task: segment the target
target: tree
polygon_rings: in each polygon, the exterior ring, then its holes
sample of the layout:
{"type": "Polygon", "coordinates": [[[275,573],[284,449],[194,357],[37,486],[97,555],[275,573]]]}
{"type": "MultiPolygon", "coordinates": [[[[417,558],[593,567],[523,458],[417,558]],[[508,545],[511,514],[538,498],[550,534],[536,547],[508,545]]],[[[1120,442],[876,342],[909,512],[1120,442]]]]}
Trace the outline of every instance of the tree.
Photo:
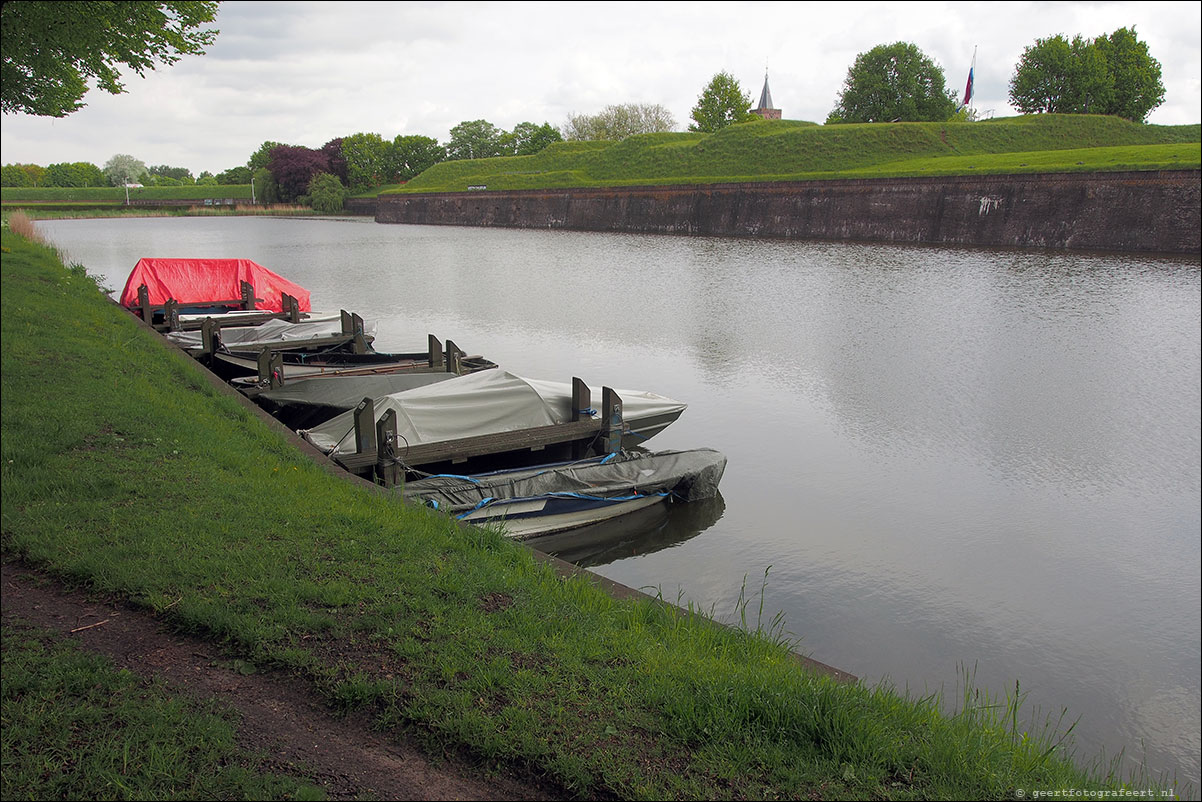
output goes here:
{"type": "Polygon", "coordinates": [[[1113,115],[1140,122],[1165,99],[1159,62],[1150,55],[1146,44],[1139,41],[1134,29],[1121,28],[1108,36],[1100,36],[1090,42],[1078,35],[1070,42],[1061,35],[1040,39],[1025,49],[1010,82],[1010,100],[1022,113],[1087,113],[1113,115]]]}
{"type": "Polygon", "coordinates": [[[280,199],[279,188],[271,172],[266,166],[253,171],[250,181],[252,188],[252,198],[259,203],[266,204],[277,203],[280,199]]]}
{"type": "Polygon", "coordinates": [[[148,167],[148,173],[153,176],[173,179],[179,183],[190,184],[195,182],[190,170],[183,167],[173,167],[166,165],[157,165],[148,167]]]}
{"type": "Polygon", "coordinates": [[[512,151],[515,156],[532,155],[539,152],[552,143],[562,141],[563,137],[555,127],[546,122],[540,126],[530,122],[522,122],[515,126],[509,137],[512,144],[512,151]]]}
{"type": "Polygon", "coordinates": [[[1105,64],[1111,84],[1110,101],[1103,112],[1139,122],[1145,121],[1149,113],[1164,102],[1165,91],[1161,78],[1161,64],[1151,56],[1146,43],[1139,42],[1134,28],[1121,28],[1108,37],[1100,36],[1095,40],[1095,44],[1105,64]]]}
{"type": "Polygon", "coordinates": [[[253,173],[249,167],[240,166],[228,169],[216,175],[216,182],[221,185],[245,185],[250,183],[253,173]]]}
{"type": "Polygon", "coordinates": [[[329,161],[327,155],[321,151],[301,146],[278,145],[270,151],[270,161],[268,167],[278,189],[279,201],[291,202],[304,195],[313,177],[320,172],[328,172],[329,161]]]}
{"type": "Polygon", "coordinates": [[[124,154],[117,154],[110,158],[103,167],[103,172],[113,186],[124,186],[128,184],[137,183],[148,172],[145,164],[132,156],[124,154]]]}
{"type": "Polygon", "coordinates": [[[1110,104],[1111,89],[1103,56],[1094,43],[1077,36],[1071,41],[1060,35],[1037,40],[1034,45],[1025,48],[1010,82],[1010,100],[1023,114],[1044,113],[1103,113],[1099,110],[1110,104]]]}
{"type": "Polygon", "coordinates": [[[714,76],[703,90],[691,112],[691,118],[694,122],[689,125],[689,130],[710,133],[715,132],[732,124],[745,122],[755,117],[750,111],[752,104],[751,96],[744,92],[736,79],[728,73],[720,72],[714,76]]]}
{"type": "Polygon", "coordinates": [[[273,141],[265,141],[251,156],[247,163],[247,167],[253,172],[268,166],[271,159],[271,151],[275,148],[280,146],[284,143],[273,141]]]}
{"type": "Polygon", "coordinates": [[[313,177],[308,187],[308,194],[311,206],[314,210],[323,214],[336,214],[342,212],[344,208],[344,201],[347,195],[347,190],[336,176],[329,173],[319,173],[313,177]]]}
{"type": "Polygon", "coordinates": [[[488,158],[503,155],[501,144],[502,131],[484,119],[462,122],[450,130],[450,139],[445,146],[448,160],[488,158]]]}
{"type": "Polygon", "coordinates": [[[0,186],[5,187],[34,187],[33,179],[29,172],[25,170],[23,165],[15,164],[8,164],[0,168],[0,186]]]}
{"type": "Polygon", "coordinates": [[[637,134],[668,132],[676,129],[676,121],[668,109],[659,104],[621,104],[608,106],[596,115],[570,114],[563,130],[563,137],[570,140],[618,141],[637,134]]]}
{"type": "Polygon", "coordinates": [[[105,176],[99,168],[87,162],[78,162],[74,163],[61,163],[49,165],[45,171],[43,181],[44,186],[77,188],[95,186],[106,186],[105,176]]]}
{"type": "Polygon", "coordinates": [[[393,176],[402,181],[408,181],[433,165],[446,159],[445,149],[434,138],[418,135],[398,135],[393,141],[390,170],[393,176]]]}
{"type": "Polygon", "coordinates": [[[344,160],[348,187],[356,192],[386,183],[388,179],[391,146],[377,133],[359,133],[341,138],[341,155],[344,160]]]}
{"type": "Polygon", "coordinates": [[[326,154],[329,162],[329,172],[338,178],[344,186],[348,184],[348,167],[342,149],[343,138],[335,138],[323,145],[321,151],[326,154]]]}
{"type": "Polygon", "coordinates": [[[115,95],[125,91],[120,72],[123,67],[141,76],[159,64],[174,64],[182,55],[203,54],[219,31],[200,27],[215,20],[218,2],[147,2],[128,0],[121,2],[70,2],[23,0],[19,2],[4,2],[0,11],[0,39],[3,51],[0,72],[0,109],[5,113],[23,113],[40,116],[63,117],[80,109],[91,78],[99,88],[115,95]]]}
{"type": "Polygon", "coordinates": [[[915,45],[903,41],[887,45],[881,45],[858,55],[846,77],[836,105],[826,120],[827,124],[902,121],[946,121],[955,113],[957,106],[955,93],[946,91],[944,72],[915,45]]]}

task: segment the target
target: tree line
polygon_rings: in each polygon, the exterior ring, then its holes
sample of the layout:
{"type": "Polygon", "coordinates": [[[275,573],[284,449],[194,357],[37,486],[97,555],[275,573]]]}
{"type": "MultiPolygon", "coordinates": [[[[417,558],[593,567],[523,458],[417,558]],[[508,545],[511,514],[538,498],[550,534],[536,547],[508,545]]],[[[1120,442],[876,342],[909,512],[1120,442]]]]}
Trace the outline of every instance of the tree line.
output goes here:
{"type": "MultiPolygon", "coordinates": [[[[483,119],[460,122],[445,143],[420,135],[399,135],[389,141],[377,133],[358,133],[331,140],[319,148],[266,141],[244,165],[193,177],[188,169],[163,165],[149,167],[132,156],[118,153],[103,168],[82,162],[49,165],[9,164],[0,169],[0,185],[63,187],[202,184],[251,184],[259,201],[309,203],[323,210],[340,210],[345,195],[403,182],[442,161],[532,154],[563,140],[620,140],[632,135],[676,131],[677,123],[663,105],[630,103],[608,106],[596,114],[570,114],[562,127],[523,121],[508,132],[483,119]]],[[[0,90],[3,112],[62,117],[79,109],[91,79],[103,90],[120,94],[119,67],[141,74],[159,64],[172,64],[184,55],[201,55],[218,33],[201,26],[215,19],[217,2],[132,2],[105,4],[27,1],[3,4],[3,79],[0,90]]],[[[1081,113],[1117,115],[1140,123],[1165,100],[1160,65],[1131,27],[1091,39],[1056,36],[1038,40],[1024,51],[1009,83],[1010,102],[1023,113],[1081,113]]],[[[971,120],[974,112],[947,87],[943,70],[911,42],[882,44],[856,56],[825,124],[971,120]]],[[[751,97],[731,74],[720,71],[704,86],[690,115],[689,131],[711,133],[754,118],[751,97]]]]}

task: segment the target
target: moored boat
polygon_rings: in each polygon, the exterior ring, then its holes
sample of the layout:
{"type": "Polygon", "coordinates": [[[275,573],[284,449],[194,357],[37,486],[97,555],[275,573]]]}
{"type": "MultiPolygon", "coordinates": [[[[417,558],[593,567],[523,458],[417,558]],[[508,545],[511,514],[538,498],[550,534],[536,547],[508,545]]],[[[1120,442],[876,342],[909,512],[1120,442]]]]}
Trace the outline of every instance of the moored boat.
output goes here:
{"type": "Polygon", "coordinates": [[[406,483],[400,493],[405,500],[439,509],[466,523],[500,525],[509,538],[526,539],[587,526],[636,512],[660,503],[698,501],[715,497],[725,468],[726,456],[710,448],[684,451],[625,452],[582,460],[469,475],[436,475],[406,483]]]}
{"type": "MultiPolygon", "coordinates": [[[[407,447],[562,424],[574,420],[572,383],[528,379],[497,369],[467,374],[432,385],[373,399],[375,422],[394,411],[397,419],[397,441],[403,446],[397,454],[403,462],[407,447]]],[[[647,391],[615,390],[623,401],[622,447],[639,446],[676,420],[688,405],[647,391]]],[[[318,449],[335,458],[356,454],[354,412],[346,412],[312,429],[301,430],[301,435],[318,449]]],[[[595,420],[600,414],[591,409],[580,411],[595,420]]]]}
{"type": "Polygon", "coordinates": [[[139,260],[128,277],[119,301],[122,306],[142,312],[150,323],[152,310],[161,317],[164,307],[171,301],[178,313],[213,316],[233,312],[285,313],[284,295],[295,299],[298,312],[311,312],[309,291],[249,259],[212,259],[144,258],[139,260]]]}

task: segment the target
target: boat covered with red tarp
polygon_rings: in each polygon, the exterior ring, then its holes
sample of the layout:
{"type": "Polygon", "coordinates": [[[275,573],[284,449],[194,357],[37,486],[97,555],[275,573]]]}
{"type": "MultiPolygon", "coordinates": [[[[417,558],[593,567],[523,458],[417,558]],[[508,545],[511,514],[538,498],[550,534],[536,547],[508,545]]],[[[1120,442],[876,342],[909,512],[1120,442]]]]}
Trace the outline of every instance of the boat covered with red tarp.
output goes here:
{"type": "Polygon", "coordinates": [[[286,293],[296,298],[301,312],[311,312],[310,292],[249,259],[202,259],[142,258],[136,265],[128,278],[120,298],[121,305],[131,309],[139,306],[138,287],[145,284],[149,292],[149,304],[160,307],[172,298],[181,306],[209,304],[241,298],[241,281],[254,287],[257,309],[278,313],[284,312],[281,294],[286,293]]]}

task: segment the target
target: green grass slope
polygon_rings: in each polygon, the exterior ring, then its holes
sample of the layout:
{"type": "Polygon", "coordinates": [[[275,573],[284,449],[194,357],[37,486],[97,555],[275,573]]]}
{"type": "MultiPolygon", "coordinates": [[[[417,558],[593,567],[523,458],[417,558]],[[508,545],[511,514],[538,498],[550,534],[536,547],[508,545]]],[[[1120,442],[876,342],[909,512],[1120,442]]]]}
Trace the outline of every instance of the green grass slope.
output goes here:
{"type": "Polygon", "coordinates": [[[727,128],[715,134],[675,133],[634,136],[617,143],[558,143],[533,156],[442,162],[394,192],[464,191],[476,185],[498,190],[811,179],[1130,169],[1197,169],[1202,162],[1202,126],[1146,126],[1112,117],[1073,115],[1035,115],[976,123],[912,123],[823,126],[797,121],[756,121],[727,128]]]}

